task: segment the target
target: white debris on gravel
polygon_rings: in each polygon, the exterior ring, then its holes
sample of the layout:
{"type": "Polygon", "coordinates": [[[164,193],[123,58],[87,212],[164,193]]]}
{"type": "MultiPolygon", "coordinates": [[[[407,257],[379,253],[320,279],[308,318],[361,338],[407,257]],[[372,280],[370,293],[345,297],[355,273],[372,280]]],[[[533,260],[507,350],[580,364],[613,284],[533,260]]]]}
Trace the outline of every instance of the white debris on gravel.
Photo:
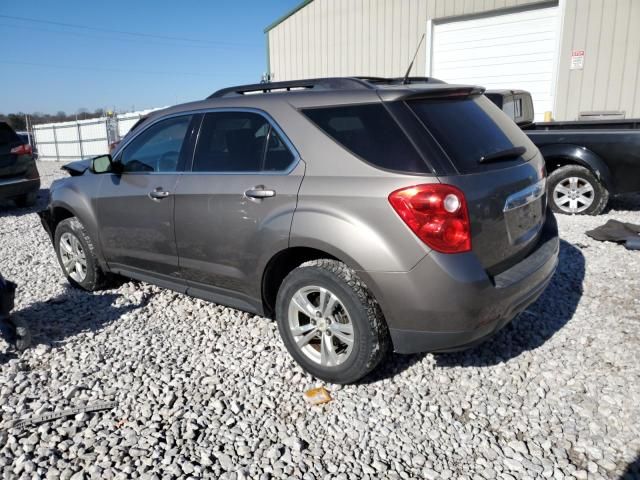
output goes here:
{"type": "MultiPolygon", "coordinates": [[[[232,479],[305,478],[456,478],[513,479],[542,478],[618,478],[640,454],[640,252],[627,251],[621,246],[593,241],[583,233],[611,218],[640,224],[640,195],[613,201],[614,209],[599,217],[558,217],[563,240],[559,271],[541,299],[493,339],[472,350],[456,354],[394,356],[362,384],[342,387],[326,384],[334,401],[314,408],[303,402],[303,391],[322,384],[303,372],[291,359],[280,340],[273,321],[141,283],[127,282],[119,287],[92,294],[68,288],[51,245],[33,209],[0,208],[0,273],[19,284],[15,312],[31,326],[35,345],[23,354],[16,354],[0,339],[0,422],[4,425],[17,419],[102,401],[116,401],[114,410],[79,415],[22,430],[0,430],[0,478],[130,478],[213,477],[232,479]]],[[[44,189],[59,175],[59,164],[40,164],[44,189]]],[[[42,190],[39,207],[45,203],[46,190],[42,190]]]]}

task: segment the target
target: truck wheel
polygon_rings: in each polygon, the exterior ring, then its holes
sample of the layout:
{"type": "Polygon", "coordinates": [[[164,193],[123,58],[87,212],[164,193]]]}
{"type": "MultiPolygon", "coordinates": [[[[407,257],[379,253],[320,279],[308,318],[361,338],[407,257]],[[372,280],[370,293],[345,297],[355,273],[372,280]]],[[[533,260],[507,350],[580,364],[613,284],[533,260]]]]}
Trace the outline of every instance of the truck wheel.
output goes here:
{"type": "Polygon", "coordinates": [[[390,341],[387,326],[379,306],[355,272],[339,261],[326,259],[305,262],[290,273],[284,280],[278,292],[276,303],[276,317],[280,334],[288,351],[305,370],[318,378],[333,383],[345,384],[357,381],[374,369],[389,351],[390,341]]]}
{"type": "Polygon", "coordinates": [[[88,291],[94,291],[102,287],[106,277],[99,266],[94,245],[81,222],[75,216],[61,221],[56,227],[54,239],[54,245],[58,260],[70,284],[88,291]]]}
{"type": "Polygon", "coordinates": [[[554,212],[573,215],[598,215],[605,209],[610,195],[607,190],[591,171],[584,167],[576,165],[568,165],[557,169],[551,173],[548,179],[548,195],[551,208],[554,212]]]}

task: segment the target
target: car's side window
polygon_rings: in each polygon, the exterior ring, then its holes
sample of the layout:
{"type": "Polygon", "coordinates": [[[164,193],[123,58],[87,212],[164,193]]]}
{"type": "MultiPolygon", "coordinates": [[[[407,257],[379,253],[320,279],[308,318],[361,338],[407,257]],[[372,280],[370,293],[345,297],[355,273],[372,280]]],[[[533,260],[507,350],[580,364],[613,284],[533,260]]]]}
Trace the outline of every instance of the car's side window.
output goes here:
{"type": "Polygon", "coordinates": [[[184,115],[163,120],[150,127],[141,133],[126,146],[118,159],[123,165],[123,172],[177,172],[180,161],[180,155],[192,116],[184,115]]]}
{"type": "Polygon", "coordinates": [[[196,172],[238,172],[243,173],[258,172],[265,170],[274,171],[285,170],[291,163],[293,156],[272,127],[265,117],[256,113],[235,111],[233,112],[214,112],[206,113],[203,119],[194,155],[192,170],[196,172]]]}
{"type": "Polygon", "coordinates": [[[264,162],[264,166],[263,170],[272,172],[279,171],[285,171],[290,167],[294,159],[294,156],[281,138],[277,131],[273,128],[271,128],[268,138],[268,144],[264,162]]]}

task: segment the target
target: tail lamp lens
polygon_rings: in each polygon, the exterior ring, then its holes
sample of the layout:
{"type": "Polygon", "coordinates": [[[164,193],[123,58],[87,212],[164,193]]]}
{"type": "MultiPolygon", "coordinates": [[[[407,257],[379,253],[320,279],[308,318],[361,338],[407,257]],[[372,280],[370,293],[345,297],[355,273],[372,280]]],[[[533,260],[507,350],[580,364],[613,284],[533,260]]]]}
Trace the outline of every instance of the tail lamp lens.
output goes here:
{"type": "Polygon", "coordinates": [[[443,184],[413,186],[395,191],[389,195],[389,201],[394,209],[402,219],[419,238],[432,249],[444,253],[461,253],[471,250],[471,240],[470,225],[466,201],[464,195],[458,188],[443,184]]]}
{"type": "Polygon", "coordinates": [[[32,153],[32,149],[31,145],[27,144],[23,144],[16,147],[12,148],[10,152],[11,154],[24,155],[30,154],[32,153]]]}

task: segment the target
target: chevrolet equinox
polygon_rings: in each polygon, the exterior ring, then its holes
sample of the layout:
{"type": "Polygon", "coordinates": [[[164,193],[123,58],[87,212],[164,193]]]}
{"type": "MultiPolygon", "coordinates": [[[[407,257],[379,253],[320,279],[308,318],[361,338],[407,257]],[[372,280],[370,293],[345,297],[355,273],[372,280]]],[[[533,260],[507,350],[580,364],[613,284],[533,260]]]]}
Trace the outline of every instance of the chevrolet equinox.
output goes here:
{"type": "Polygon", "coordinates": [[[70,176],[52,183],[48,208],[40,216],[50,235],[60,264],[70,283],[90,291],[100,288],[110,274],[118,274],[261,315],[274,317],[287,350],[304,369],[320,379],[338,383],[355,382],[375,368],[390,350],[401,353],[452,351],[469,347],[492,335],[539,297],[555,272],[559,248],[557,225],[547,206],[545,165],[538,150],[516,124],[486,98],[479,87],[449,84],[433,79],[333,78],[240,86],[220,90],[206,99],[154,112],[136,125],[111,154],[67,165],[70,176]]]}

